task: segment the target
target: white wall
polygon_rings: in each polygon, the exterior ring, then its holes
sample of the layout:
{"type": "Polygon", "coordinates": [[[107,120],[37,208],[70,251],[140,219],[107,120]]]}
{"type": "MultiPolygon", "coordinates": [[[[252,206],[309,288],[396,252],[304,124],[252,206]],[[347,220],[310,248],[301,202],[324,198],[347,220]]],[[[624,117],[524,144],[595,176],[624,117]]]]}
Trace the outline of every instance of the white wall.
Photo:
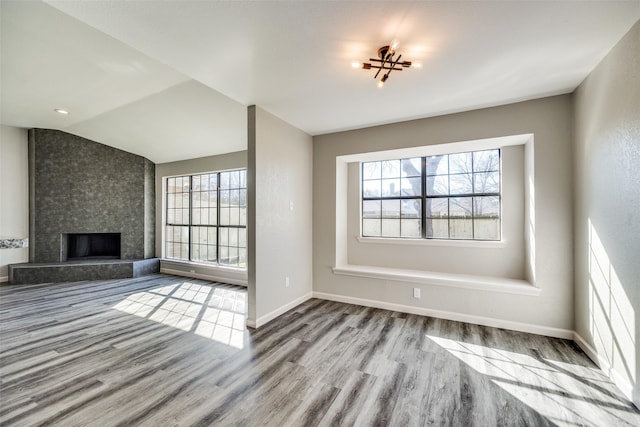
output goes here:
{"type": "Polygon", "coordinates": [[[575,278],[575,298],[576,330],[581,343],[610,375],[636,405],[640,407],[640,387],[637,382],[640,371],[640,119],[640,23],[637,23],[579,87],[575,93],[575,278]]]}
{"type": "MultiPolygon", "coordinates": [[[[156,180],[156,257],[162,257],[163,251],[163,240],[164,224],[166,212],[163,206],[164,183],[166,177],[200,173],[212,172],[243,168],[247,168],[247,151],[236,152],[187,160],[157,164],[155,172],[156,180]]],[[[161,265],[161,271],[167,273],[237,284],[247,286],[247,269],[241,269],[212,266],[176,261],[162,260],[161,265]]]]}
{"type": "MultiPolygon", "coordinates": [[[[572,121],[571,96],[565,95],[463,113],[314,137],[314,294],[324,297],[397,309],[558,336],[573,336],[573,294],[571,125],[572,121]],[[339,275],[333,273],[336,255],[336,234],[342,235],[346,227],[336,215],[336,198],[346,197],[346,189],[336,188],[336,173],[343,175],[348,171],[336,167],[338,158],[354,154],[533,133],[532,158],[525,161],[525,168],[533,166],[532,183],[524,182],[525,204],[535,200],[533,211],[525,217],[525,227],[535,224],[530,240],[533,246],[531,256],[532,271],[524,274],[540,289],[537,294],[520,294],[471,286],[449,286],[441,284],[416,284],[401,278],[376,278],[339,275]],[[421,299],[412,297],[413,287],[421,287],[421,299]]],[[[460,266],[471,261],[464,251],[449,251],[460,266]]],[[[514,259],[514,274],[521,274],[522,264],[514,259]]],[[[397,248],[389,246],[386,253],[389,257],[397,248]]]]}
{"type": "Polygon", "coordinates": [[[312,296],[312,181],[312,137],[258,107],[251,106],[249,110],[249,165],[248,169],[249,237],[249,325],[258,327],[312,296]],[[285,286],[285,278],[289,276],[289,287],[285,286]]]}
{"type": "MultiPolygon", "coordinates": [[[[29,194],[28,187],[28,147],[27,130],[8,126],[0,125],[0,238],[28,238],[29,231],[28,226],[29,222],[28,207],[29,194]]],[[[8,281],[8,264],[28,262],[28,248],[16,248],[14,249],[0,249],[0,282],[8,281]]]]}

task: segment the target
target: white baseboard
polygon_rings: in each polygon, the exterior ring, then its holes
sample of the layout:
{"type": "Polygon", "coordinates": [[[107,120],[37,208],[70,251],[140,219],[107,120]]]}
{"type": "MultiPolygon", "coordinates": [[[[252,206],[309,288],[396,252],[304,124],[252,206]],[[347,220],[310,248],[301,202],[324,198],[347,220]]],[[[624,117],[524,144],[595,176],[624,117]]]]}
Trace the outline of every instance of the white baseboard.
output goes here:
{"type": "Polygon", "coordinates": [[[247,286],[247,280],[236,279],[224,276],[220,276],[209,274],[203,274],[187,272],[180,270],[164,268],[160,268],[160,272],[166,274],[175,275],[183,277],[187,277],[225,283],[229,284],[233,284],[241,286],[247,286]]]}
{"type": "Polygon", "coordinates": [[[640,409],[640,396],[637,391],[634,394],[634,385],[624,378],[615,370],[611,366],[608,360],[602,356],[580,335],[576,332],[574,332],[574,340],[578,345],[587,355],[614,383],[618,387],[625,397],[631,401],[636,407],[640,409]]]}
{"type": "Polygon", "coordinates": [[[9,277],[7,276],[0,276],[0,283],[7,282],[9,281],[9,277]]]}
{"type": "Polygon", "coordinates": [[[310,292],[306,294],[260,317],[255,321],[247,319],[246,325],[251,328],[258,328],[262,326],[293,308],[303,303],[312,298],[312,293],[310,292]]]}
{"type": "Polygon", "coordinates": [[[565,339],[573,339],[574,335],[574,331],[563,329],[543,326],[473,315],[430,309],[372,300],[320,292],[313,292],[313,297],[321,299],[358,305],[420,315],[475,324],[512,330],[565,339]]]}

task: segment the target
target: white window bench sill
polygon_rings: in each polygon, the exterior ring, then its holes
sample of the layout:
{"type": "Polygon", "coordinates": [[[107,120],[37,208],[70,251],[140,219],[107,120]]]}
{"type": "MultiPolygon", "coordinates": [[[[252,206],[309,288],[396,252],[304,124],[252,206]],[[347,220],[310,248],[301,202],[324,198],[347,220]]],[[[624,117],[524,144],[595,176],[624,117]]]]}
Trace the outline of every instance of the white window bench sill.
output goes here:
{"type": "Polygon", "coordinates": [[[511,279],[487,276],[469,275],[415,270],[411,270],[361,265],[340,265],[332,269],[334,274],[392,281],[415,283],[419,284],[461,288],[475,290],[508,293],[535,296],[540,295],[541,289],[524,280],[511,279]]]}

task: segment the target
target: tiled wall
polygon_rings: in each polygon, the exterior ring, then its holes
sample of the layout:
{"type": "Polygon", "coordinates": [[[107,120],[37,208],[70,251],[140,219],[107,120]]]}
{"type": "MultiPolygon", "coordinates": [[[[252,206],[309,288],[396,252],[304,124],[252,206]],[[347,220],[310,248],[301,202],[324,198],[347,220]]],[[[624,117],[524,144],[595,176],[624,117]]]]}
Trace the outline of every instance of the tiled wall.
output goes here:
{"type": "Polygon", "coordinates": [[[155,241],[154,221],[155,215],[155,192],[154,185],[155,165],[145,158],[57,130],[34,129],[29,132],[30,192],[30,262],[57,262],[61,260],[61,238],[64,233],[122,233],[121,250],[122,259],[140,259],[153,257],[155,241]]]}

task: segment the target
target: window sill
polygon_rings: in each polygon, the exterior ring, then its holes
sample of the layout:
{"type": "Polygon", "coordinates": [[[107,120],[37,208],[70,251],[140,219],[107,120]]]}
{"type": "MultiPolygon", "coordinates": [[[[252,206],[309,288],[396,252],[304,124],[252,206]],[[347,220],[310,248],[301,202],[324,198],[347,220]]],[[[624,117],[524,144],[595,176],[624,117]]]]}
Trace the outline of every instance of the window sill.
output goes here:
{"type": "Polygon", "coordinates": [[[179,265],[191,266],[219,270],[226,270],[234,272],[246,272],[248,268],[230,266],[224,265],[203,263],[195,261],[181,260],[169,258],[160,258],[161,262],[174,264],[179,265]]]}
{"type": "Polygon", "coordinates": [[[487,276],[467,275],[437,272],[379,267],[360,265],[342,265],[332,268],[334,274],[384,280],[388,280],[457,288],[535,296],[540,295],[541,289],[524,280],[511,279],[487,276]]]}
{"type": "Polygon", "coordinates": [[[465,240],[424,239],[418,238],[392,238],[366,237],[358,236],[356,238],[359,243],[370,244],[384,244],[403,245],[426,246],[449,247],[487,248],[503,248],[507,246],[507,242],[503,240],[501,241],[465,240]]]}

